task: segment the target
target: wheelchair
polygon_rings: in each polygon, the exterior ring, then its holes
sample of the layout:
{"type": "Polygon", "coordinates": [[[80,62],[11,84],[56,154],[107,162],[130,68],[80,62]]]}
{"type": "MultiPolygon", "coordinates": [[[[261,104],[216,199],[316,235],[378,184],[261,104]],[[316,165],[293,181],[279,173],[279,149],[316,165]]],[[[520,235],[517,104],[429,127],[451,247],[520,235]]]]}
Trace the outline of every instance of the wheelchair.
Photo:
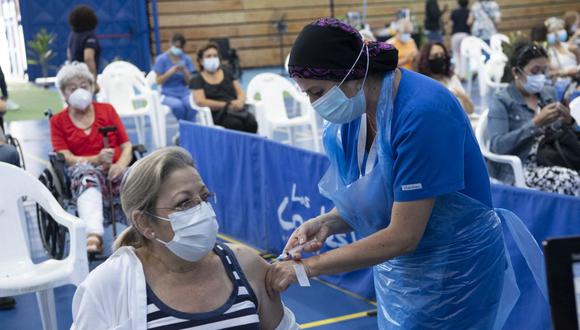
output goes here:
{"type": "MultiPolygon", "coordinates": [[[[44,169],[39,178],[39,179],[49,190],[62,207],[68,212],[72,214],[76,214],[76,205],[73,200],[73,195],[70,186],[71,182],[66,173],[66,167],[64,154],[52,152],[48,155],[50,166],[44,169]]],[[[68,232],[66,228],[58,223],[36,203],[36,211],[38,226],[43,246],[51,258],[61,260],[66,256],[66,243],[68,236],[68,232]]],[[[133,145],[132,152],[133,157],[130,165],[144,156],[147,151],[144,145],[133,145]]],[[[48,110],[45,114],[50,118],[52,114],[48,110]]],[[[90,257],[94,259],[95,255],[90,257]]]]}

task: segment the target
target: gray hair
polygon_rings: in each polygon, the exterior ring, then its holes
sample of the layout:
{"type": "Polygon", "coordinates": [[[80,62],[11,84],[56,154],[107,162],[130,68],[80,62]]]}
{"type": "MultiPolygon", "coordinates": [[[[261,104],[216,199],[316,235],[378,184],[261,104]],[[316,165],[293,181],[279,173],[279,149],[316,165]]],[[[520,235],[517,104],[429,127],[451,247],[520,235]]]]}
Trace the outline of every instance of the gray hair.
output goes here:
{"type": "MultiPolygon", "coordinates": [[[[121,203],[123,211],[130,223],[133,221],[132,214],[135,210],[142,211],[152,211],[159,196],[159,192],[164,181],[168,176],[176,170],[186,167],[191,167],[195,168],[191,155],[184,149],[180,147],[165,147],[157,150],[145,157],[139,160],[130,167],[123,178],[121,185],[121,203]]],[[[143,247],[146,243],[146,238],[131,225],[121,233],[114,243],[113,249],[116,250],[122,246],[132,246],[136,248],[143,247]]]]}
{"type": "Polygon", "coordinates": [[[65,87],[71,80],[75,78],[79,78],[84,79],[88,81],[92,84],[94,84],[94,77],[85,63],[79,62],[73,62],[71,63],[67,63],[62,66],[58,72],[56,76],[56,85],[60,92],[64,92],[65,87]]]}
{"type": "Polygon", "coordinates": [[[547,19],[546,19],[544,23],[548,31],[548,32],[552,30],[559,29],[559,30],[564,29],[565,25],[565,23],[563,19],[556,17],[551,17],[547,19]]]}

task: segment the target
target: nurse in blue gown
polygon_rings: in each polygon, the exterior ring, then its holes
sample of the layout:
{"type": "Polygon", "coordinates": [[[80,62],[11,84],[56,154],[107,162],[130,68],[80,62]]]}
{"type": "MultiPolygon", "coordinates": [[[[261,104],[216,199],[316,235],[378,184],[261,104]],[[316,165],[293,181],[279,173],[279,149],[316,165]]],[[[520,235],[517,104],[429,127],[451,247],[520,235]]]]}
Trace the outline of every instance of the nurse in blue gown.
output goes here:
{"type": "MultiPolygon", "coordinates": [[[[332,211],[307,221],[294,231],[285,248],[285,252],[306,242],[303,251],[312,252],[319,250],[329,235],[356,231],[358,239],[355,243],[301,260],[309,277],[339,273],[372,266],[378,307],[378,324],[380,329],[489,329],[502,327],[517,297],[511,264],[506,256],[500,216],[492,207],[489,179],[485,165],[469,121],[456,98],[440,83],[414,72],[397,68],[397,50],[390,44],[364,41],[355,29],[335,19],[322,18],[304,27],[293,45],[289,61],[289,73],[309,98],[316,112],[326,119],[322,141],[331,166],[319,183],[320,192],[335,203],[332,211]]],[[[265,279],[270,292],[283,290],[297,281],[292,260],[274,264],[265,279]]],[[[294,257],[298,261],[301,256],[298,252],[294,257]]]]}

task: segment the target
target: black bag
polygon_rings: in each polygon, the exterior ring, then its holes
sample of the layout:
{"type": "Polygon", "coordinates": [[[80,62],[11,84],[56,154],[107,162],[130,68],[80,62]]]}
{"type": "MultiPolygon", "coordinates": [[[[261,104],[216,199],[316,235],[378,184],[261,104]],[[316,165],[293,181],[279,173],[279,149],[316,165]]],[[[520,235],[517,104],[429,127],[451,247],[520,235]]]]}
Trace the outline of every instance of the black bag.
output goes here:
{"type": "Polygon", "coordinates": [[[546,136],[539,142],[537,154],[537,160],[539,165],[544,166],[560,166],[580,171],[580,134],[571,127],[563,127],[546,136]]]}

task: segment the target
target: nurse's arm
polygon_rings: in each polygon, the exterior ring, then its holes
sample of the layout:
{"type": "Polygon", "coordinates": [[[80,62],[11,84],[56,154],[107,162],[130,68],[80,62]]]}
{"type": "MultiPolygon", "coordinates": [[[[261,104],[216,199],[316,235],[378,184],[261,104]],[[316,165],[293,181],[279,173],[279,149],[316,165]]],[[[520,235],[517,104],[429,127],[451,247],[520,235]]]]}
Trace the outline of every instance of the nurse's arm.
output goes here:
{"type": "Polygon", "coordinates": [[[398,256],[413,252],[421,240],[429,219],[435,202],[435,197],[421,200],[408,202],[395,202],[392,209],[391,222],[389,226],[365,238],[335,250],[303,260],[309,277],[346,272],[375,265],[398,256]]]}

